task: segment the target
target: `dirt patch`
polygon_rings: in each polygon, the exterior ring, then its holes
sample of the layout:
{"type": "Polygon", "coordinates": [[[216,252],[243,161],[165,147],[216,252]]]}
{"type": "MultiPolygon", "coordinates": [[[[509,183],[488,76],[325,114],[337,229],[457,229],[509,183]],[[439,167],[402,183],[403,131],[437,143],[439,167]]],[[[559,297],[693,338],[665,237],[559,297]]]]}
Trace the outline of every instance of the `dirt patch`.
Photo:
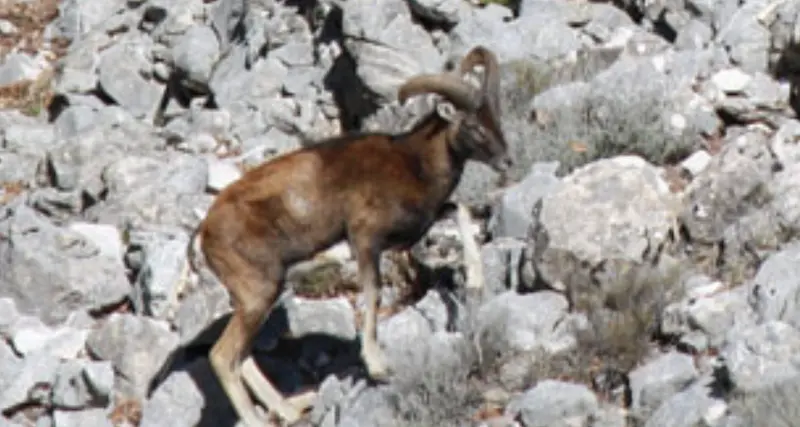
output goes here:
{"type": "MultiPolygon", "coordinates": [[[[39,52],[43,44],[43,36],[44,28],[51,22],[58,17],[58,0],[38,0],[25,2],[17,0],[0,0],[0,20],[6,20],[12,23],[16,28],[16,33],[5,35],[0,39],[0,58],[15,50],[34,55],[39,52]]],[[[53,44],[61,45],[53,48],[65,48],[65,41],[60,40],[53,44]]]]}
{"type": "MultiPolygon", "coordinates": [[[[50,46],[45,49],[44,31],[47,25],[58,17],[58,0],[38,0],[25,2],[17,0],[0,0],[0,19],[10,22],[15,28],[14,34],[4,34],[0,39],[0,58],[4,57],[13,52],[20,52],[32,55],[43,53],[45,57],[51,64],[65,54],[69,42],[63,39],[51,40],[50,46]]],[[[53,78],[53,65],[39,74],[36,79],[18,82],[0,87],[0,109],[17,109],[28,115],[38,115],[40,111],[48,107],[52,99],[51,83],[53,78]]]]}

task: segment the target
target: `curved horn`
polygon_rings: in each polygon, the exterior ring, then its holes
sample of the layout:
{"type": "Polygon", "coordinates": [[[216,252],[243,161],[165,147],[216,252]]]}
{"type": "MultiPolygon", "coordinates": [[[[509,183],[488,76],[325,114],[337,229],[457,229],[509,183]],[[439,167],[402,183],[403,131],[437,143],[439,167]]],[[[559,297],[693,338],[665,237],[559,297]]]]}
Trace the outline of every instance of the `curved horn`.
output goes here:
{"type": "Polygon", "coordinates": [[[400,103],[404,103],[409,97],[425,93],[436,93],[446,98],[455,105],[459,109],[472,112],[481,106],[481,92],[477,90],[453,75],[445,74],[422,74],[410,78],[398,89],[398,99],[400,103]]]}
{"type": "Polygon", "coordinates": [[[488,48],[482,45],[478,45],[468,52],[460,62],[459,72],[462,75],[470,71],[477,65],[482,65],[484,68],[484,76],[482,85],[483,91],[493,113],[500,114],[499,105],[500,81],[498,60],[495,54],[488,48]]]}

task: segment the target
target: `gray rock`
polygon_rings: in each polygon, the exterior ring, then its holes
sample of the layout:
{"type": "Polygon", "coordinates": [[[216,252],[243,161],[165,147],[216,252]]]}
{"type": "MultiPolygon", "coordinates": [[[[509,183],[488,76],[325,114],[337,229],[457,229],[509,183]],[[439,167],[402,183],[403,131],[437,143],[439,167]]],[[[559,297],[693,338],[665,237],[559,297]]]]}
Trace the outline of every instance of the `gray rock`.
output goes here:
{"type": "Polygon", "coordinates": [[[58,409],[67,409],[104,408],[109,404],[114,387],[114,372],[110,361],[66,360],[57,370],[53,386],[52,402],[58,409]]]}
{"type": "Polygon", "coordinates": [[[374,1],[358,0],[343,4],[342,30],[345,37],[344,46],[356,61],[356,73],[370,91],[374,93],[382,100],[392,101],[396,98],[396,88],[406,79],[412,75],[423,72],[439,72],[443,67],[445,60],[434,46],[430,37],[419,24],[413,22],[408,3],[400,0],[381,0],[377,5],[374,1]]]}
{"type": "Polygon", "coordinates": [[[769,205],[770,217],[775,223],[779,224],[782,231],[790,230],[794,232],[800,229],[800,190],[794,184],[800,173],[800,163],[795,163],[788,166],[785,166],[783,170],[774,175],[767,188],[771,200],[769,205]]]}
{"type": "Polygon", "coordinates": [[[639,157],[620,156],[615,158],[599,160],[582,167],[563,179],[559,188],[544,196],[532,227],[530,249],[537,272],[554,289],[567,289],[575,297],[582,293],[600,293],[614,294],[623,283],[611,272],[606,279],[588,271],[604,262],[613,271],[615,264],[634,265],[644,262],[650,248],[656,248],[665,242],[675,222],[679,205],[657,169],[639,157]],[[587,289],[587,283],[573,279],[594,274],[598,283],[587,289]]]}
{"type": "Polygon", "coordinates": [[[689,387],[665,401],[652,415],[644,424],[645,427],[675,426],[676,427],[693,427],[703,420],[709,410],[714,410],[718,404],[725,402],[711,396],[709,380],[705,378],[701,381],[696,382],[689,387]]]}
{"type": "Polygon", "coordinates": [[[220,59],[212,74],[209,84],[215,100],[221,108],[234,109],[236,104],[251,102],[257,106],[268,100],[274,99],[282,87],[282,83],[289,74],[289,69],[278,60],[270,57],[265,60],[256,62],[249,70],[244,67],[246,51],[240,48],[233,47],[228,54],[220,59]]]}
{"type": "MultiPolygon", "coordinates": [[[[60,141],[82,134],[90,129],[94,128],[103,122],[99,122],[99,105],[88,105],[78,104],[76,105],[71,105],[64,110],[55,120],[56,133],[60,141]]],[[[97,99],[92,96],[92,100],[97,99]]]]}
{"type": "Polygon", "coordinates": [[[707,341],[707,345],[714,347],[720,346],[731,331],[740,331],[756,324],[756,317],[754,312],[748,304],[748,289],[743,286],[731,290],[709,289],[709,294],[692,296],[683,301],[668,306],[664,311],[662,325],[667,333],[675,333],[684,334],[699,330],[707,341]]]}
{"type": "Polygon", "coordinates": [[[436,23],[448,25],[452,25],[458,23],[459,19],[459,12],[463,6],[460,2],[451,0],[410,0],[409,7],[414,14],[436,23]]]}
{"type": "Polygon", "coordinates": [[[383,389],[377,388],[364,388],[359,390],[357,395],[352,398],[350,404],[345,407],[341,408],[337,425],[357,427],[390,427],[394,422],[394,412],[388,398],[388,394],[383,389]]]}
{"type": "Polygon", "coordinates": [[[99,28],[118,11],[124,10],[125,4],[124,0],[116,0],[105,2],[82,2],[78,0],[69,0],[59,4],[59,17],[49,25],[54,36],[61,36],[71,40],[81,38],[94,30],[99,28]]]}
{"type": "Polygon", "coordinates": [[[208,180],[208,167],[203,159],[184,154],[179,154],[158,162],[152,159],[132,156],[111,163],[103,170],[102,179],[106,186],[107,195],[104,201],[93,206],[86,211],[86,218],[98,222],[114,224],[122,229],[130,227],[141,228],[154,225],[163,226],[194,226],[197,220],[195,209],[204,212],[210,204],[211,196],[203,194],[208,180]]]}
{"type": "Polygon", "coordinates": [[[178,335],[169,330],[167,325],[162,322],[129,314],[112,313],[98,329],[92,331],[87,341],[87,349],[95,358],[112,362],[116,376],[116,390],[123,395],[131,397],[141,397],[145,395],[150,381],[162,367],[179,343],[178,335]]]}
{"type": "Polygon", "coordinates": [[[692,356],[671,352],[662,355],[655,359],[633,370],[629,375],[632,398],[632,409],[640,416],[646,417],[657,409],[665,401],[675,394],[681,391],[699,376],[694,364],[694,360],[692,356]]]}
{"type": "Polygon", "coordinates": [[[521,295],[509,290],[488,301],[478,310],[476,330],[478,341],[486,357],[495,354],[512,354],[516,352],[528,352],[543,350],[550,354],[571,348],[575,343],[575,339],[570,330],[564,330],[568,304],[565,298],[556,292],[544,291],[521,295]]]}
{"type": "Polygon", "coordinates": [[[228,49],[230,41],[238,24],[244,24],[244,18],[247,13],[246,7],[247,3],[235,0],[223,0],[215,3],[209,12],[211,24],[219,38],[221,50],[224,51],[228,49]]]}
{"type": "Polygon", "coordinates": [[[213,67],[220,55],[219,43],[216,35],[210,27],[203,25],[196,25],[191,27],[179,37],[172,50],[172,55],[175,67],[182,72],[189,86],[203,89],[208,87],[213,67]]]}
{"type": "Polygon", "coordinates": [[[131,250],[140,252],[141,262],[137,263],[138,270],[131,298],[135,311],[159,319],[166,320],[171,319],[178,308],[178,301],[186,286],[188,278],[186,274],[186,249],[190,238],[181,230],[166,230],[157,228],[153,230],[143,229],[135,229],[130,231],[129,238],[131,250]]]}
{"type": "Polygon", "coordinates": [[[482,44],[493,50],[501,63],[518,59],[534,59],[546,61],[562,57],[582,47],[576,30],[568,27],[569,16],[580,16],[583,12],[569,9],[574,6],[565,3],[562,8],[557,2],[536,2],[535,13],[522,13],[519,19],[505,23],[504,15],[490,10],[471,9],[469,13],[463,15],[458,25],[453,28],[451,35],[452,42],[451,55],[460,57],[477,44],[482,44]],[[513,40],[527,40],[522,49],[513,40]],[[552,14],[547,11],[544,7],[551,8],[552,14]]]}
{"type": "Polygon", "coordinates": [[[719,27],[715,41],[723,46],[728,50],[732,61],[741,66],[746,72],[767,71],[768,61],[768,52],[771,34],[768,29],[763,26],[758,22],[757,15],[767,4],[768,0],[759,0],[744,4],[740,7],[719,27]]]}
{"type": "Polygon", "coordinates": [[[136,117],[150,121],[154,115],[164,89],[146,74],[151,70],[150,53],[151,43],[148,38],[129,36],[123,40],[119,41],[101,53],[98,67],[99,77],[99,86],[109,97],[136,117]]]}
{"type": "Polygon", "coordinates": [[[68,229],[82,235],[92,243],[99,249],[99,256],[115,259],[122,259],[124,250],[124,245],[121,232],[114,226],[106,224],[97,224],[82,222],[74,222],[69,224],[68,229]]]}
{"type": "Polygon", "coordinates": [[[800,144],[797,143],[800,141],[800,121],[791,119],[781,124],[779,128],[770,141],[770,148],[780,162],[787,167],[792,164],[800,162],[800,144]]]}
{"type": "MultiPolygon", "coordinates": [[[[609,4],[599,3],[591,3],[587,5],[589,10],[587,12],[590,16],[590,21],[580,29],[585,33],[591,35],[593,39],[603,42],[608,42],[612,40],[620,28],[626,28],[635,27],[635,24],[628,14],[620,9],[609,4]]],[[[556,2],[548,2],[552,5],[556,2]]],[[[526,2],[530,6],[530,2],[526,2]]]]}
{"type": "Polygon", "coordinates": [[[522,238],[527,237],[532,221],[533,208],[538,201],[550,192],[555,190],[559,181],[555,174],[559,165],[558,162],[538,163],[533,165],[525,178],[513,186],[506,188],[492,213],[489,228],[494,237],[507,237],[522,238]]]}
{"type": "Polygon", "coordinates": [[[502,238],[498,239],[494,239],[481,247],[481,257],[483,261],[483,269],[485,284],[491,295],[499,294],[507,290],[519,291],[523,286],[523,278],[519,275],[523,257],[523,252],[525,248],[525,242],[520,240],[507,238],[502,238]]]}
{"type": "Polygon", "coordinates": [[[519,419],[525,427],[565,427],[573,425],[583,425],[598,412],[599,406],[597,398],[592,391],[582,385],[552,380],[547,379],[542,381],[519,397],[513,400],[506,409],[505,413],[519,419]]]}
{"type": "Polygon", "coordinates": [[[54,89],[56,93],[64,94],[75,93],[89,93],[97,88],[98,80],[97,72],[100,62],[100,48],[110,42],[110,37],[104,32],[91,32],[82,38],[80,42],[72,45],[66,56],[62,59],[60,72],[55,76],[54,89]]]}
{"type": "Polygon", "coordinates": [[[310,334],[324,334],[346,340],[355,339],[356,335],[355,314],[352,307],[347,299],[342,297],[320,300],[316,300],[299,297],[285,298],[282,304],[286,309],[289,323],[289,330],[292,336],[299,337],[310,334]]]}
{"type": "Polygon", "coordinates": [[[21,312],[39,316],[48,324],[54,324],[65,319],[74,310],[95,310],[118,303],[126,296],[130,289],[122,261],[99,256],[100,250],[82,235],[57,227],[40,214],[27,207],[18,207],[10,212],[9,216],[0,222],[0,258],[4,264],[0,269],[0,295],[13,298],[21,312]]]}
{"type": "MultiPolygon", "coordinates": [[[[182,300],[174,318],[173,323],[180,335],[181,345],[184,345],[192,341],[215,319],[230,311],[230,298],[225,288],[221,286],[204,286],[191,293],[182,300]]],[[[214,344],[212,342],[208,342],[209,346],[214,344]]]]}
{"type": "Polygon", "coordinates": [[[412,307],[408,307],[397,313],[385,319],[379,320],[377,328],[377,335],[378,341],[385,350],[390,365],[394,364],[396,360],[401,360],[406,357],[406,350],[424,340],[428,339],[433,333],[433,328],[424,315],[412,307]]]}
{"type": "Polygon", "coordinates": [[[88,334],[87,330],[74,328],[66,325],[53,328],[46,326],[37,317],[24,316],[15,323],[10,332],[11,342],[17,352],[23,356],[37,352],[50,354],[56,357],[65,358],[76,357],[83,351],[88,334]]]}
{"type": "Polygon", "coordinates": [[[207,425],[235,425],[236,417],[216,378],[213,373],[207,359],[199,358],[184,369],[173,373],[156,389],[148,400],[143,403],[141,427],[191,427],[207,423],[207,425]]]}
{"type": "Polygon", "coordinates": [[[345,393],[349,385],[345,383],[334,375],[328,375],[319,386],[316,399],[313,407],[311,411],[310,418],[315,425],[322,423],[327,414],[332,413],[335,421],[336,409],[337,405],[343,401],[345,397],[345,393]]]}
{"type": "Polygon", "coordinates": [[[680,28],[676,37],[675,44],[676,48],[689,50],[692,49],[697,49],[706,47],[713,37],[713,30],[705,23],[698,19],[690,19],[687,23],[680,28]]]}
{"type": "Polygon", "coordinates": [[[755,277],[748,286],[748,302],[757,314],[761,322],[781,320],[797,328],[800,327],[800,283],[798,279],[797,263],[800,258],[800,243],[793,243],[786,246],[782,250],[767,257],[761,265],[755,277]]]}
{"type": "Polygon", "coordinates": [[[56,372],[61,362],[58,358],[45,353],[38,353],[31,356],[17,363],[12,362],[17,368],[14,376],[6,380],[6,384],[0,391],[0,410],[4,411],[27,403],[50,404],[49,392],[54,381],[56,372]]]}
{"type": "Polygon", "coordinates": [[[18,124],[12,125],[5,129],[4,136],[4,148],[18,153],[43,154],[56,140],[55,130],[53,126],[41,124],[18,124]]]}
{"type": "Polygon", "coordinates": [[[771,174],[774,160],[766,145],[758,142],[764,136],[751,133],[739,136],[734,136],[732,141],[724,146],[721,152],[713,158],[711,163],[686,189],[686,201],[681,216],[681,220],[693,240],[702,243],[711,243],[721,240],[726,227],[744,213],[753,208],[751,200],[753,194],[763,188],[771,174]]]}
{"type": "MultiPolygon", "coordinates": [[[[81,190],[94,200],[99,200],[104,189],[103,174],[109,165],[126,157],[154,149],[157,141],[150,136],[140,133],[138,129],[132,129],[125,126],[111,126],[107,128],[98,126],[70,137],[50,150],[47,157],[48,167],[51,168],[55,187],[63,191],[81,190]]],[[[100,116],[93,119],[105,122],[100,116]]]]}
{"type": "MultiPolygon", "coordinates": [[[[309,41],[303,40],[295,40],[281,46],[269,52],[269,56],[273,57],[283,62],[286,66],[298,71],[304,70],[305,68],[314,65],[314,47],[309,41]]],[[[315,69],[311,68],[307,71],[312,71],[315,69]]],[[[295,73],[293,72],[293,78],[295,73]]]]}
{"type": "Polygon", "coordinates": [[[797,375],[800,371],[800,360],[796,355],[796,350],[800,344],[800,331],[781,321],[768,321],[750,328],[730,335],[726,343],[721,349],[720,354],[730,374],[730,378],[736,387],[744,392],[748,392],[760,389],[797,375]]]}

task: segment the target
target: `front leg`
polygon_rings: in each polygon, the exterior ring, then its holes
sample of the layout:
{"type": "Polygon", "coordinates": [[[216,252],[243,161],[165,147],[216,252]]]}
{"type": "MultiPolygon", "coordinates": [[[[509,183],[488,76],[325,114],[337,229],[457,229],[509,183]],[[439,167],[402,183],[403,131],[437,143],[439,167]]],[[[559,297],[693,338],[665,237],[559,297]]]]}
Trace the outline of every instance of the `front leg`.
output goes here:
{"type": "Polygon", "coordinates": [[[366,307],[366,312],[362,319],[362,333],[361,356],[371,378],[376,381],[386,381],[391,374],[387,364],[385,355],[377,341],[377,314],[381,284],[379,266],[380,251],[373,244],[365,242],[353,244],[357,259],[359,271],[359,283],[363,291],[366,307]]]}

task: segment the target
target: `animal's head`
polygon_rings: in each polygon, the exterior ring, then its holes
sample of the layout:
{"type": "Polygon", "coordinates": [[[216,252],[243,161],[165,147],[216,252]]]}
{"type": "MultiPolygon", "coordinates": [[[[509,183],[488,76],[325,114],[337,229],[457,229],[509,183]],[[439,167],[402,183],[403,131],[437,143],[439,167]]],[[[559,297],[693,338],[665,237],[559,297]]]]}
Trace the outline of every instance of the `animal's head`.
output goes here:
{"type": "Polygon", "coordinates": [[[457,74],[419,75],[411,78],[399,88],[398,99],[403,104],[407,98],[423,93],[436,93],[446,98],[458,111],[448,111],[447,104],[439,104],[438,113],[443,116],[450,116],[455,125],[456,132],[453,143],[459,151],[464,152],[468,158],[485,163],[501,174],[505,174],[512,165],[512,161],[508,153],[508,146],[502,129],[499,96],[499,68],[497,59],[494,53],[484,46],[477,46],[467,53],[461,61],[457,74]],[[476,66],[482,67],[482,77],[480,87],[476,89],[464,80],[462,76],[474,71],[476,66]]]}

